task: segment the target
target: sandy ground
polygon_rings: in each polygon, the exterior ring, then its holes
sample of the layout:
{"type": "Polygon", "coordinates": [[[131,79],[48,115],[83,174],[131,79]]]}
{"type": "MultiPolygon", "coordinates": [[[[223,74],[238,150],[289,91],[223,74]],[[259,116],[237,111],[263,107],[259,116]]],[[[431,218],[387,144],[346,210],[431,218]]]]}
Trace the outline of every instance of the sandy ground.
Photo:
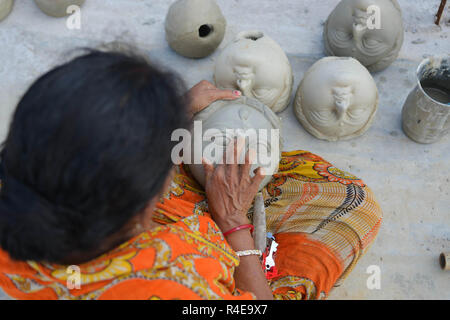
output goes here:
{"type": "MultiPolygon", "coordinates": [[[[374,75],[380,92],[380,108],[373,126],[364,136],[347,142],[330,143],[318,140],[309,135],[296,120],[291,106],[281,115],[284,125],[285,149],[303,149],[319,154],[342,169],[352,172],[365,180],[375,193],[384,211],[385,219],[376,242],[342,286],[332,292],[330,299],[450,299],[450,273],[440,270],[438,262],[439,253],[450,250],[450,135],[434,145],[419,145],[408,139],[401,130],[401,110],[406,97],[415,85],[415,70],[422,59],[429,54],[450,54],[449,27],[450,9],[446,8],[445,19],[438,28],[432,22],[440,0],[400,0],[406,28],[405,42],[398,60],[388,69],[374,75]],[[367,268],[374,265],[381,269],[381,290],[367,289],[367,268]]],[[[165,41],[164,24],[165,15],[172,0],[87,0],[82,10],[82,30],[70,30],[65,27],[66,20],[51,18],[43,14],[32,1],[17,0],[11,15],[0,24],[0,140],[4,140],[11,114],[19,98],[36,77],[74,54],[74,48],[98,45],[106,41],[123,40],[133,43],[143,50],[154,60],[181,73],[188,84],[192,85],[203,79],[212,80],[213,65],[218,53],[201,60],[188,60],[172,52],[165,41]]],[[[339,0],[217,0],[229,22],[222,48],[240,31],[259,29],[277,41],[288,54],[294,70],[296,88],[308,68],[323,55],[322,31],[324,22],[339,0]]],[[[7,298],[0,292],[0,298],[7,298]]]]}

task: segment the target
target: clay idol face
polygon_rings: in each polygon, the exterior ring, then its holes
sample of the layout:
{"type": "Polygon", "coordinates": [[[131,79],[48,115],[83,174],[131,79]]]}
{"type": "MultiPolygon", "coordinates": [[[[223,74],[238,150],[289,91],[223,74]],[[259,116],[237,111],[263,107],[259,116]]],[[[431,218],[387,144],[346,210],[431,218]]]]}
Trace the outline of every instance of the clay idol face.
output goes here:
{"type": "Polygon", "coordinates": [[[356,137],[364,133],[369,127],[374,118],[378,105],[378,93],[376,85],[372,77],[365,67],[356,60],[352,58],[327,57],[316,62],[307,72],[299,87],[295,102],[295,113],[305,129],[317,138],[331,141],[344,140],[356,137]]]}
{"type": "Polygon", "coordinates": [[[240,33],[232,43],[225,48],[218,59],[216,64],[214,77],[217,86],[226,89],[236,89],[242,91],[244,95],[258,100],[269,107],[275,112],[282,112],[289,104],[293,81],[292,68],[286,55],[279,45],[261,32],[253,31],[240,33]]]}
{"type": "Polygon", "coordinates": [[[324,36],[325,48],[329,56],[346,56],[355,58],[363,64],[369,71],[374,72],[379,71],[389,66],[397,57],[403,43],[403,37],[404,33],[401,10],[396,0],[342,0],[330,15],[325,25],[324,36]]]}
{"type": "MultiPolygon", "coordinates": [[[[227,145],[239,136],[246,137],[246,153],[250,149],[256,150],[257,154],[256,162],[250,171],[253,177],[253,170],[259,167],[263,167],[266,172],[266,177],[261,185],[261,189],[270,181],[273,174],[277,171],[280,158],[281,144],[279,134],[272,137],[272,130],[280,130],[281,126],[279,118],[268,108],[256,100],[244,97],[234,101],[221,101],[214,103],[195,117],[194,121],[201,121],[203,141],[201,147],[202,155],[213,163],[218,163],[218,160],[223,158],[224,147],[229,146],[227,145]],[[253,133],[255,134],[250,138],[253,133]]],[[[191,171],[196,179],[200,184],[204,185],[205,181],[204,173],[202,165],[195,165],[190,165],[191,171]]],[[[192,141],[193,151],[198,152],[195,147],[195,141],[192,141]]],[[[240,160],[244,161],[244,154],[240,160]]],[[[191,136],[195,139],[195,133],[191,136]]]]}

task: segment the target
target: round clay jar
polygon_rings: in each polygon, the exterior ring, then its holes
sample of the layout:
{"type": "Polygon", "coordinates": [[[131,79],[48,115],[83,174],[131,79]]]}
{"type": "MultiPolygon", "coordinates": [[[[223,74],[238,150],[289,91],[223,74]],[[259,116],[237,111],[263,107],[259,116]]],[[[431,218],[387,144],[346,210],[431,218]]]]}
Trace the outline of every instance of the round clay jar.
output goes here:
{"type": "Polygon", "coordinates": [[[50,16],[57,17],[63,17],[68,15],[67,10],[68,6],[74,5],[81,6],[86,1],[84,0],[34,0],[38,7],[46,14],[50,16]]]}
{"type": "Polygon", "coordinates": [[[356,59],[348,57],[325,57],[316,62],[306,73],[298,88],[294,104],[295,113],[304,128],[311,134],[317,138],[330,141],[346,140],[358,137],[368,130],[375,117],[378,107],[378,92],[375,81],[367,69],[356,59]]]}
{"type": "Polygon", "coordinates": [[[214,0],[178,0],[170,7],[165,21],[166,39],[171,48],[179,54],[185,57],[192,58],[202,58],[208,56],[214,52],[223,40],[226,28],[226,21],[222,13],[220,8],[214,0]]]}
{"type": "Polygon", "coordinates": [[[402,12],[397,0],[342,0],[336,7],[329,16],[324,27],[324,42],[325,50],[328,56],[353,57],[363,64],[370,72],[377,72],[386,68],[394,62],[398,56],[404,40],[404,28],[402,18],[402,12]],[[379,22],[379,26],[375,24],[379,22]]]}
{"type": "Polygon", "coordinates": [[[291,97],[293,82],[293,72],[289,61],[283,49],[273,40],[262,32],[258,31],[245,31],[238,34],[233,42],[230,43],[221,53],[216,62],[214,76],[216,86],[224,89],[235,90],[240,90],[245,96],[257,99],[276,113],[282,112],[289,104],[291,97]]]}
{"type": "Polygon", "coordinates": [[[7,17],[10,13],[12,9],[13,5],[13,0],[0,0],[0,21],[1,21],[7,17]]]}

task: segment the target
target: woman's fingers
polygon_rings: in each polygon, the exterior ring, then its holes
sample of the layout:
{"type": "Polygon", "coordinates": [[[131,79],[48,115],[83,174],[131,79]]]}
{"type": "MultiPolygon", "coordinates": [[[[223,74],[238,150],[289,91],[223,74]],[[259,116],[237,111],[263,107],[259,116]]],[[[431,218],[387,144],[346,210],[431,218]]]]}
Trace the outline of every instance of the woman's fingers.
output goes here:
{"type": "Polygon", "coordinates": [[[260,167],[254,170],[255,175],[252,179],[252,186],[257,189],[259,189],[260,184],[261,184],[265,177],[265,169],[260,167]]]}
{"type": "Polygon", "coordinates": [[[212,177],[212,173],[213,175],[215,169],[213,164],[206,158],[202,158],[202,163],[205,171],[206,181],[207,181],[212,177]]]}
{"type": "Polygon", "coordinates": [[[238,164],[239,145],[238,140],[233,140],[228,147],[226,152],[227,154],[227,160],[226,164],[230,165],[226,167],[228,168],[227,172],[227,175],[231,178],[238,176],[239,170],[237,163],[238,164]]]}
{"type": "Polygon", "coordinates": [[[238,166],[236,160],[237,148],[237,144],[235,140],[231,140],[231,141],[226,147],[223,153],[223,157],[222,162],[224,163],[219,166],[224,171],[225,175],[228,179],[232,179],[234,175],[238,172],[238,166]]]}
{"type": "Polygon", "coordinates": [[[237,184],[245,180],[250,181],[250,187],[258,189],[265,176],[264,168],[258,168],[254,170],[255,176],[251,179],[250,174],[251,167],[257,155],[256,150],[251,149],[246,153],[244,164],[240,164],[240,159],[243,153],[245,153],[245,138],[239,136],[237,139],[230,142],[226,148],[223,157],[223,163],[218,165],[216,169],[204,159],[203,163],[205,167],[207,178],[216,170],[221,172],[227,180],[231,182],[233,181],[237,184]]]}
{"type": "Polygon", "coordinates": [[[245,159],[245,162],[243,166],[242,167],[242,174],[249,174],[252,166],[256,157],[256,150],[252,148],[247,152],[245,159]]]}
{"type": "Polygon", "coordinates": [[[212,89],[209,94],[210,102],[212,103],[219,100],[234,100],[238,98],[242,95],[240,91],[234,90],[222,90],[215,88],[217,89],[212,89]]]}
{"type": "Polygon", "coordinates": [[[234,154],[234,158],[236,162],[236,163],[241,164],[243,164],[242,163],[241,159],[246,150],[246,139],[244,136],[238,135],[238,136],[235,141],[236,142],[236,146],[234,154]]]}

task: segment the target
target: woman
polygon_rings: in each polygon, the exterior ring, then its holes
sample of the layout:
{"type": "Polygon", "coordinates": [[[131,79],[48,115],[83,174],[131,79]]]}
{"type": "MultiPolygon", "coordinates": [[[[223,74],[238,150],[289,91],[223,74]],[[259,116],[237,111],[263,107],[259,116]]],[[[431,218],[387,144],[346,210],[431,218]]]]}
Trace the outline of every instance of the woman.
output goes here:
{"type": "Polygon", "coordinates": [[[375,237],[381,221],[381,211],[371,192],[361,180],[334,167],[320,157],[304,151],[284,153],[280,165],[280,171],[263,191],[266,204],[268,229],[279,244],[275,260],[279,275],[267,281],[259,257],[254,254],[254,242],[249,228],[237,229],[250,223],[247,216],[262,177],[262,170],[257,170],[253,179],[248,174],[249,164],[212,166],[205,162],[207,177],[206,191],[201,189],[183,166],[174,167],[171,161],[171,133],[176,129],[189,127],[191,116],[218,99],[236,99],[241,93],[219,90],[205,80],[186,93],[180,80],[170,72],[160,70],[143,59],[129,54],[93,51],[53,70],[38,79],[19,102],[1,153],[0,234],[0,285],[7,294],[18,299],[313,299],[325,297],[334,285],[348,274],[375,237]]]}

